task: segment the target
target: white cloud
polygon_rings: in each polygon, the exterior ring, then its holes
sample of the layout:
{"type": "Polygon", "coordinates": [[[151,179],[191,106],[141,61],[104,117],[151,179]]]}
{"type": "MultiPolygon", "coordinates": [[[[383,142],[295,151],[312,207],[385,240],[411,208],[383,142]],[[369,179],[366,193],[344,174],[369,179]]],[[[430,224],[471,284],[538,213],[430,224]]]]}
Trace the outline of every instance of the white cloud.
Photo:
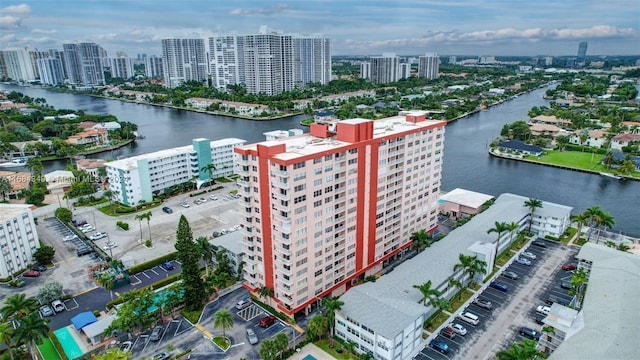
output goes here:
{"type": "Polygon", "coordinates": [[[0,29],[6,30],[19,28],[21,24],[21,18],[12,16],[0,16],[0,29]]]}
{"type": "Polygon", "coordinates": [[[54,34],[57,33],[57,30],[51,29],[50,30],[40,29],[35,28],[30,31],[32,33],[50,34],[54,34]]]}
{"type": "Polygon", "coordinates": [[[31,9],[29,5],[25,4],[22,4],[18,5],[10,6],[0,9],[0,12],[7,14],[26,15],[30,13],[31,9]]]}
{"type": "Polygon", "coordinates": [[[293,8],[289,5],[284,3],[279,3],[269,7],[259,8],[236,8],[230,11],[229,10],[229,15],[237,16],[240,15],[272,15],[278,12],[283,12],[287,10],[291,10],[293,8]]]}

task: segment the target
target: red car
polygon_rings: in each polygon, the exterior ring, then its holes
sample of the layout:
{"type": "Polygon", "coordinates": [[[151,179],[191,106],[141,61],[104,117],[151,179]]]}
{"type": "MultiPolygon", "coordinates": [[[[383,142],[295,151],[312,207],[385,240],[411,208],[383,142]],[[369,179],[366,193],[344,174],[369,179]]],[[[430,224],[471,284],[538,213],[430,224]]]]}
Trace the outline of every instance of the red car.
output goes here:
{"type": "Polygon", "coordinates": [[[569,264],[565,264],[562,266],[562,270],[567,271],[571,271],[576,269],[577,267],[577,265],[572,263],[567,263],[569,264]]]}
{"type": "Polygon", "coordinates": [[[276,320],[276,318],[274,315],[270,315],[265,317],[264,317],[260,320],[259,325],[260,327],[265,328],[266,328],[274,324],[276,320]]]}
{"type": "Polygon", "coordinates": [[[40,272],[35,270],[26,270],[22,275],[22,276],[27,277],[36,277],[40,276],[40,272]]]}

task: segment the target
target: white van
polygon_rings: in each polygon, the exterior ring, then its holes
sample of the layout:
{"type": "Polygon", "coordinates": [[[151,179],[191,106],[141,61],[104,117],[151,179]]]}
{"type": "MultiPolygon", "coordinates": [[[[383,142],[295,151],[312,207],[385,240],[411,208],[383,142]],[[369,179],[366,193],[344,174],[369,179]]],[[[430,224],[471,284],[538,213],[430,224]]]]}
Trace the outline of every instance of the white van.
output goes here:
{"type": "Polygon", "coordinates": [[[479,317],[476,315],[470,312],[465,312],[460,314],[457,318],[463,321],[473,325],[478,325],[479,321],[479,317]]]}

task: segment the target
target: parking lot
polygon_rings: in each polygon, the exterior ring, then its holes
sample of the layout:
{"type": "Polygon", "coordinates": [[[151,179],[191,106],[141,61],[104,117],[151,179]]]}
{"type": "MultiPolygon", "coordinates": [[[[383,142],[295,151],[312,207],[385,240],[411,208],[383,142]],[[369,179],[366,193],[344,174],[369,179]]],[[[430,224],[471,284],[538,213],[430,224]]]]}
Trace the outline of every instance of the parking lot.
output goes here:
{"type": "Polygon", "coordinates": [[[425,347],[415,358],[420,359],[483,359],[488,355],[508,346],[511,342],[521,340],[522,336],[518,334],[518,330],[522,325],[539,331],[541,327],[536,321],[536,306],[544,304],[550,295],[555,301],[567,301],[571,299],[567,290],[560,287],[561,280],[571,275],[556,264],[571,262],[578,250],[550,241],[544,241],[545,247],[531,245],[525,251],[531,252],[536,259],[530,259],[530,265],[519,263],[517,255],[510,264],[504,266],[492,280],[506,286],[507,292],[489,286],[479,291],[474,298],[479,298],[492,302],[490,310],[471,303],[465,308],[460,309],[455,313],[470,312],[479,318],[477,326],[452,317],[449,322],[461,324],[467,331],[467,335],[456,334],[452,339],[439,334],[434,340],[443,341],[449,346],[449,352],[444,354],[429,346],[425,347]],[[517,280],[503,275],[507,270],[517,274],[517,280]],[[552,276],[546,276],[543,272],[553,272],[552,276]],[[536,286],[540,291],[530,291],[536,286]]]}

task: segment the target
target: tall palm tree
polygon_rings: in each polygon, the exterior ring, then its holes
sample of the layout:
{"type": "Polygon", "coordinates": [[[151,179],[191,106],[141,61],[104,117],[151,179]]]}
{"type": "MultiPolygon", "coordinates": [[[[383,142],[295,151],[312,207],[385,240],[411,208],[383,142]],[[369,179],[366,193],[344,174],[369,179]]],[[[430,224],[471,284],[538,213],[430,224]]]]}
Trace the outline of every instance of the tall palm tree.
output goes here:
{"type": "Polygon", "coordinates": [[[506,232],[507,230],[510,234],[510,238],[509,245],[510,247],[513,242],[513,235],[515,231],[519,229],[519,225],[515,222],[513,221],[511,222],[506,224],[506,232]]]}
{"type": "Polygon", "coordinates": [[[199,237],[196,239],[196,243],[201,255],[202,259],[204,260],[205,264],[206,277],[210,276],[209,275],[209,265],[211,261],[213,254],[213,246],[211,245],[206,237],[199,237]]]}
{"type": "Polygon", "coordinates": [[[589,219],[589,229],[587,239],[587,241],[590,241],[590,238],[596,223],[597,223],[598,219],[604,212],[599,206],[595,205],[593,207],[587,208],[583,214],[589,219]]]}
{"type": "Polygon", "coordinates": [[[5,301],[5,305],[0,309],[0,313],[4,319],[8,319],[13,318],[19,319],[24,317],[31,312],[38,306],[38,301],[34,298],[27,298],[25,293],[19,293],[8,297],[5,301]]]}
{"type": "Polygon", "coordinates": [[[425,307],[428,300],[432,306],[435,307],[437,299],[440,295],[439,291],[431,287],[432,285],[431,279],[425,283],[418,285],[413,285],[414,288],[418,289],[421,293],[423,297],[421,301],[425,307]]]}
{"type": "Polygon", "coordinates": [[[579,268],[573,272],[570,279],[570,283],[571,287],[570,292],[571,293],[577,296],[576,305],[578,308],[581,303],[581,299],[583,291],[583,286],[588,280],[586,273],[583,268],[579,268]]]}
{"type": "Polygon", "coordinates": [[[208,174],[210,186],[211,185],[215,184],[215,182],[213,178],[213,171],[217,170],[216,169],[215,165],[212,163],[210,163],[201,168],[201,171],[203,171],[208,174]]]}
{"type": "Polygon", "coordinates": [[[272,288],[265,286],[263,286],[259,288],[257,293],[259,297],[265,300],[269,297],[272,297],[274,293],[272,288]]]}
{"type": "Polygon", "coordinates": [[[320,315],[314,315],[310,320],[306,329],[306,338],[311,341],[317,340],[325,334],[327,333],[328,328],[327,319],[320,315]]]}
{"type": "Polygon", "coordinates": [[[529,221],[529,225],[528,232],[531,233],[531,229],[533,221],[533,216],[535,212],[536,209],[541,208],[543,207],[543,203],[540,199],[531,198],[526,201],[525,201],[523,206],[528,208],[530,212],[529,221]]]}
{"type": "Polygon", "coordinates": [[[488,230],[487,229],[487,234],[493,233],[493,232],[497,233],[497,237],[496,246],[494,257],[494,261],[497,260],[497,256],[499,251],[500,245],[500,240],[502,233],[508,230],[508,224],[505,222],[501,222],[495,221],[494,227],[488,230]]]}
{"type": "Polygon", "coordinates": [[[473,263],[474,257],[469,255],[459,254],[459,263],[455,264],[453,270],[454,272],[459,270],[460,269],[461,269],[463,274],[468,274],[469,270],[471,267],[473,263]]]}
{"type": "Polygon", "coordinates": [[[537,348],[537,343],[533,340],[525,339],[521,341],[516,343],[512,343],[510,349],[501,350],[496,353],[496,360],[526,360],[535,359],[543,355],[537,348]]]}
{"type": "Polygon", "coordinates": [[[5,177],[0,177],[0,193],[2,193],[2,200],[5,201],[6,201],[6,192],[8,192],[12,190],[12,185],[10,181],[5,177]]]}
{"type": "Polygon", "coordinates": [[[583,226],[587,225],[589,220],[587,216],[583,213],[571,216],[571,220],[578,226],[577,231],[577,235],[579,240],[582,234],[582,230],[583,226]]]}
{"type": "Polygon", "coordinates": [[[214,328],[222,330],[223,334],[223,337],[227,337],[226,336],[225,332],[233,327],[234,322],[233,317],[231,313],[228,309],[219,309],[213,316],[213,324],[214,328]]]}
{"type": "Polygon", "coordinates": [[[598,226],[599,230],[597,234],[596,241],[596,243],[598,243],[600,235],[601,232],[607,229],[608,229],[612,228],[615,223],[613,216],[609,215],[611,213],[603,212],[597,219],[596,225],[598,226]]]}
{"type": "Polygon", "coordinates": [[[33,359],[37,359],[38,358],[35,352],[35,344],[42,344],[42,339],[48,336],[49,329],[48,325],[48,319],[41,318],[37,312],[33,312],[28,315],[20,319],[19,322],[20,326],[15,330],[15,339],[17,343],[23,343],[27,344],[33,359]]]}
{"type": "Polygon", "coordinates": [[[150,223],[150,219],[152,216],[152,212],[150,211],[144,213],[136,215],[135,218],[136,219],[140,221],[142,221],[142,219],[146,219],[148,225],[149,235],[149,239],[151,242],[151,234],[150,223]]]}
{"type": "Polygon", "coordinates": [[[432,236],[423,229],[415,232],[411,234],[410,240],[412,240],[418,252],[422,251],[425,248],[430,246],[430,244],[429,240],[432,236]]]}
{"type": "MultiPolygon", "coordinates": [[[[461,289],[463,288],[463,284],[458,280],[452,276],[451,275],[448,279],[448,285],[449,287],[453,287],[457,289],[461,289]]],[[[462,293],[460,292],[458,297],[459,299],[462,295],[462,293]]]]}
{"type": "Polygon", "coordinates": [[[335,311],[339,311],[344,303],[336,297],[332,298],[322,298],[322,305],[325,307],[326,311],[327,322],[328,324],[330,336],[333,337],[333,333],[335,318],[335,311]]]}
{"type": "Polygon", "coordinates": [[[10,358],[12,360],[14,359],[13,353],[11,345],[13,341],[14,333],[15,330],[10,322],[0,323],[0,341],[8,350],[10,358]]]}

